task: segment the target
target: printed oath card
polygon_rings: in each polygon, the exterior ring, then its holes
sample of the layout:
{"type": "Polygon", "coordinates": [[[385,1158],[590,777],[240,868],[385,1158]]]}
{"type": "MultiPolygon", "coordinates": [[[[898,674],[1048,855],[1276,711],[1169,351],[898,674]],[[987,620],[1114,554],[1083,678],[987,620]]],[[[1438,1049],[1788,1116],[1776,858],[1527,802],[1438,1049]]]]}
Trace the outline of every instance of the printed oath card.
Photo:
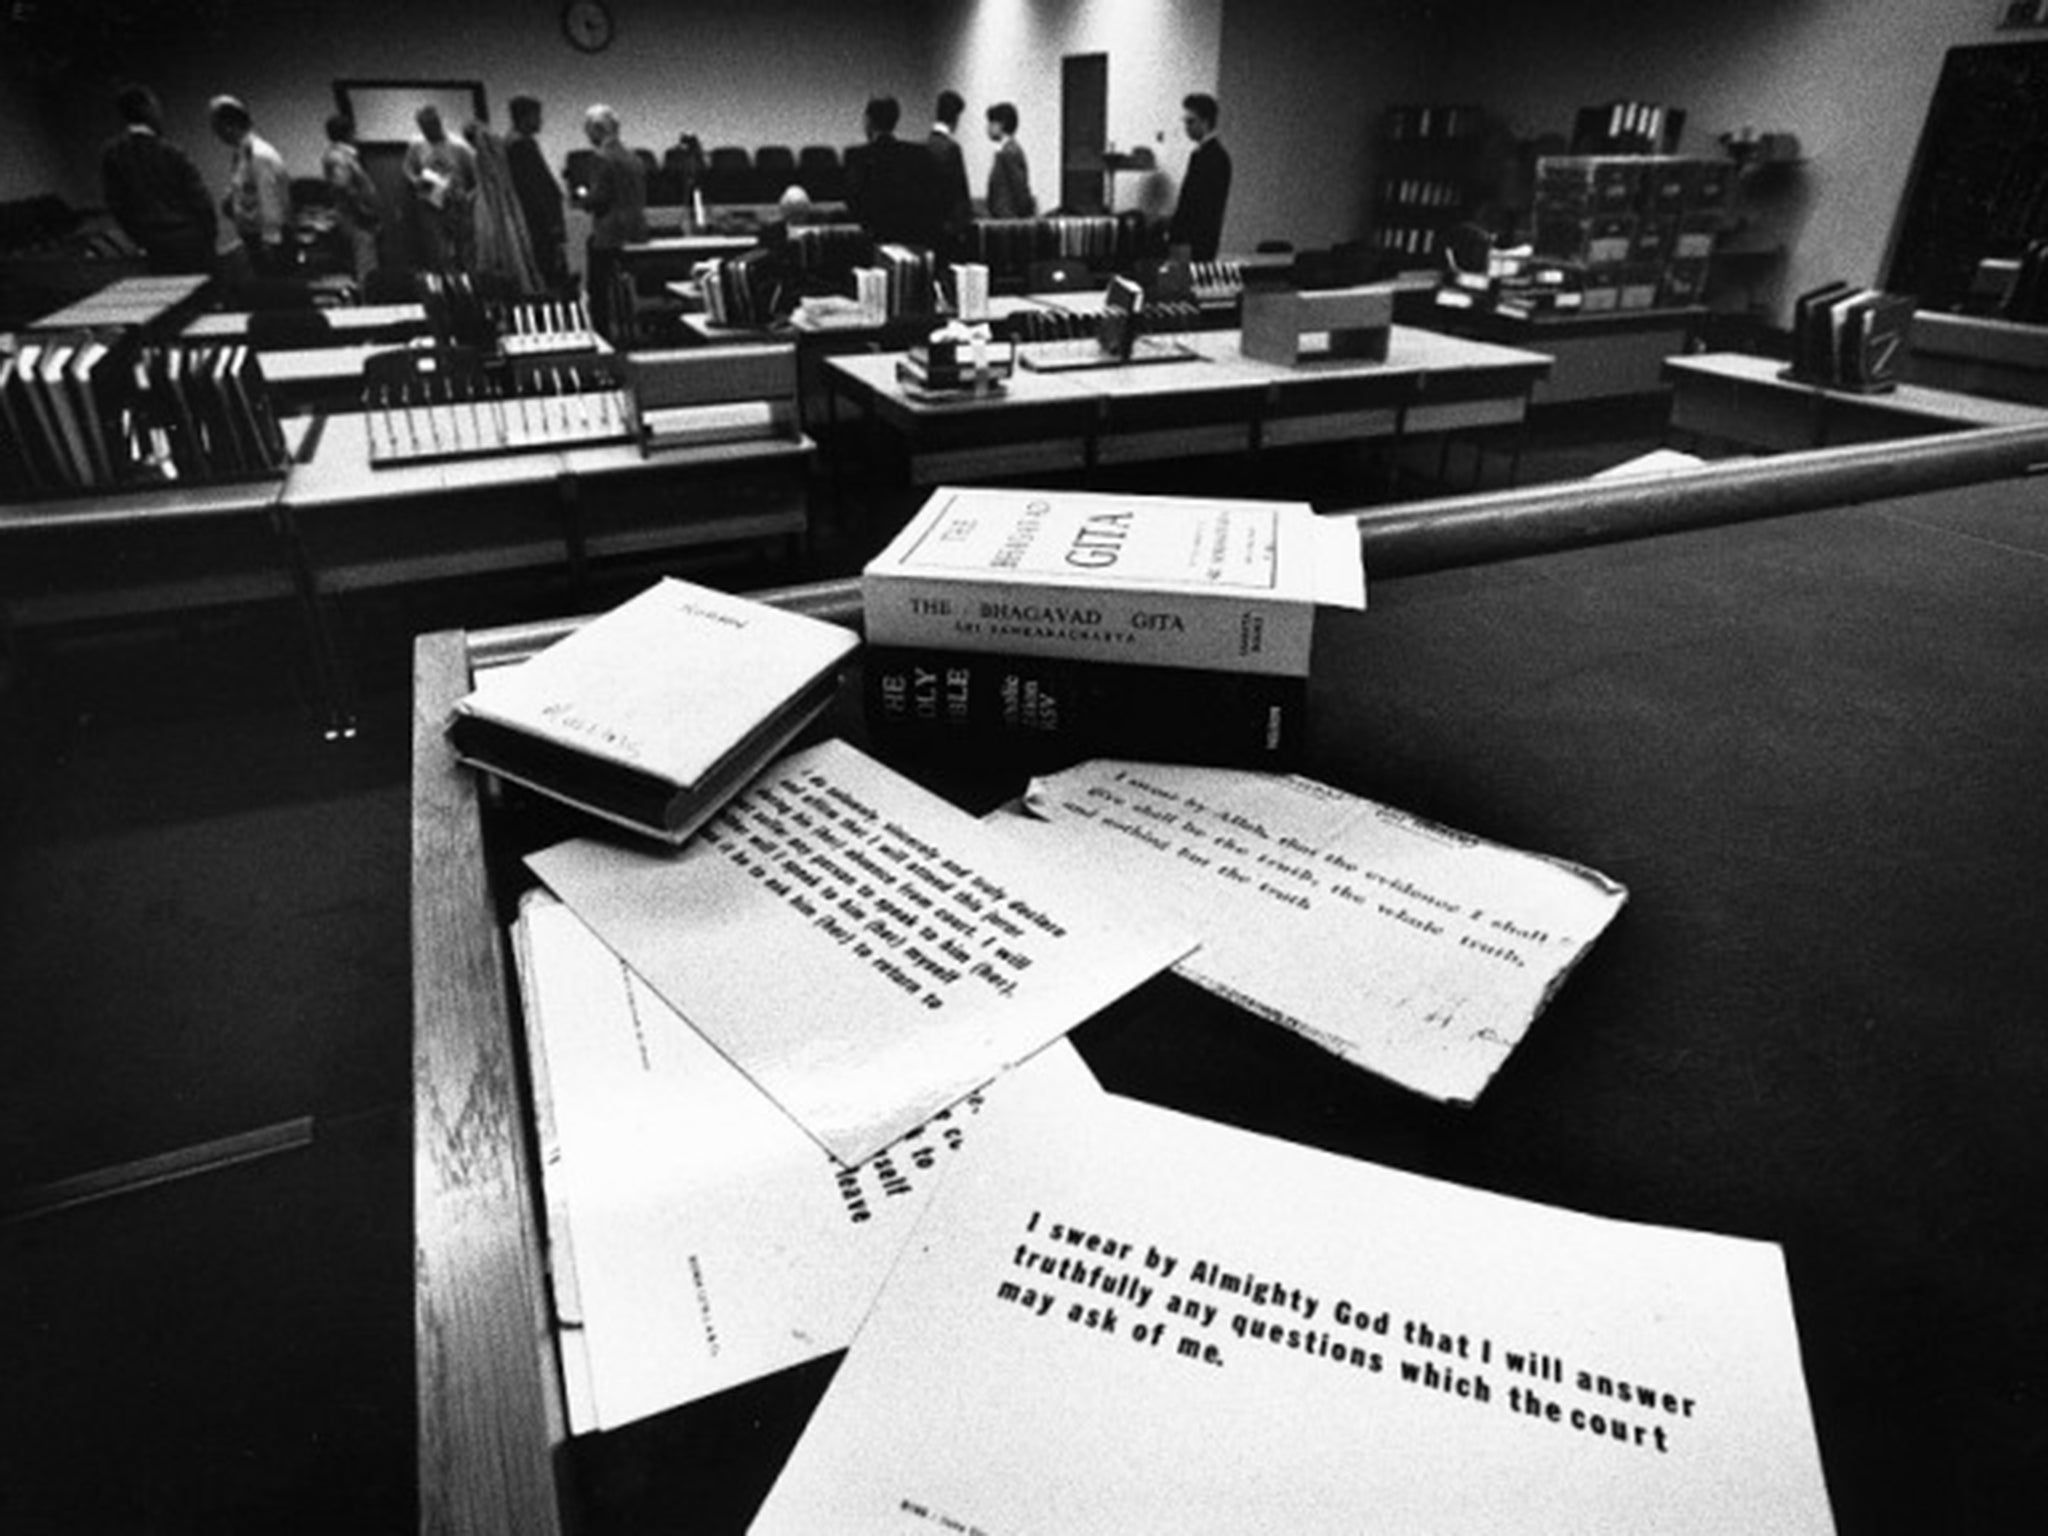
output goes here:
{"type": "Polygon", "coordinates": [[[1193,942],[1145,908],[960,810],[844,743],[832,740],[785,758],[740,792],[680,854],[572,840],[528,860],[543,881],[700,1033],[844,1164],[860,1163],[1187,954],[1193,942]]]}
{"type": "MultiPolygon", "coordinates": [[[[548,1212],[549,1267],[572,1433],[607,1430],[846,1347],[945,1167],[972,1136],[984,1096],[977,1091],[859,1167],[843,1167],[680,1018],[551,894],[535,890],[524,899],[515,935],[548,1212]]],[[[1074,1094],[1093,1087],[1088,1069],[1066,1041],[1055,1041],[1013,1085],[1074,1094]]]]}
{"type": "Polygon", "coordinates": [[[1202,946],[1176,966],[1181,975],[1357,1064],[1434,1099],[1473,1102],[1576,962],[1618,912],[1627,894],[1620,885],[1584,867],[1501,845],[1305,779],[1226,769],[1099,760],[1033,782],[1025,798],[1039,846],[1075,870],[1089,870],[1189,928],[1202,946]]]}
{"type": "Polygon", "coordinates": [[[756,1536],[1172,1531],[1186,1536],[1384,1532],[1809,1533],[1832,1530],[1782,1257],[1775,1245],[1594,1218],[1384,1169],[1100,1093],[1068,1095],[1050,1135],[1042,1103],[1016,1115],[992,1102],[934,1198],[752,1529],[756,1536]]]}

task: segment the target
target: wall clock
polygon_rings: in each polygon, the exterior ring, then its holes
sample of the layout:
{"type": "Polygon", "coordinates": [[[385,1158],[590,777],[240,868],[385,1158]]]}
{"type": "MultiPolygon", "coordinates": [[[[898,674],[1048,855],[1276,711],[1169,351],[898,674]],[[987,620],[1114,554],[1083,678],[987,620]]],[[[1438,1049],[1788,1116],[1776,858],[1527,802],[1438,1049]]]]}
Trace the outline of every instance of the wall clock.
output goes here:
{"type": "Polygon", "coordinates": [[[585,53],[597,53],[608,47],[613,39],[615,27],[611,12],[603,0],[570,0],[561,11],[561,23],[564,34],[571,45],[585,53]]]}

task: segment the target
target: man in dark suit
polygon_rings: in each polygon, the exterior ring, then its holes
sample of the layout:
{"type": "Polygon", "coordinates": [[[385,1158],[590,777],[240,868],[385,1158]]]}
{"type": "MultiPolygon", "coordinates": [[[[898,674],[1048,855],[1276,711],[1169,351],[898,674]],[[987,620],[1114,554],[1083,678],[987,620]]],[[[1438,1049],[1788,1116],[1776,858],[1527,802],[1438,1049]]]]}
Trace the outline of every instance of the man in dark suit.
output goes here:
{"type": "Polygon", "coordinates": [[[1183,99],[1184,129],[1194,144],[1169,230],[1169,245],[1187,247],[1192,261],[1214,260],[1219,250],[1232,173],[1231,159],[1215,136],[1220,107],[1212,95],[1194,92],[1183,99]]]}
{"type": "Polygon", "coordinates": [[[152,273],[206,273],[213,269],[218,221],[210,192],[193,161],[161,137],[162,115],[158,98],[145,86],[128,86],[116,96],[116,111],[124,126],[122,133],[104,147],[101,164],[103,192],[107,207],[125,234],[145,252],[152,273]]]}
{"type": "Polygon", "coordinates": [[[534,252],[544,281],[550,292],[561,293],[569,287],[565,248],[566,222],[562,190],[542,151],[537,137],[542,127],[542,105],[536,97],[515,95],[508,104],[513,133],[506,149],[514,191],[526,221],[534,252]]]}
{"type": "Polygon", "coordinates": [[[619,117],[609,105],[597,104],[585,113],[585,134],[596,154],[582,202],[592,221],[587,248],[588,303],[597,328],[613,342],[623,342],[630,314],[619,295],[621,248],[646,239],[646,170],[636,154],[622,143],[619,117]]]}
{"type": "Polygon", "coordinates": [[[901,108],[893,96],[870,99],[863,115],[867,145],[849,168],[848,202],[853,215],[878,242],[894,242],[931,250],[939,248],[943,237],[944,209],[936,161],[925,146],[905,143],[894,136],[901,108]]]}
{"type": "Polygon", "coordinates": [[[949,89],[941,92],[937,99],[934,126],[927,142],[935,164],[943,212],[943,227],[949,254],[958,255],[963,252],[973,216],[972,201],[962,147],[957,140],[958,125],[964,110],[964,99],[956,92],[949,89]]]}

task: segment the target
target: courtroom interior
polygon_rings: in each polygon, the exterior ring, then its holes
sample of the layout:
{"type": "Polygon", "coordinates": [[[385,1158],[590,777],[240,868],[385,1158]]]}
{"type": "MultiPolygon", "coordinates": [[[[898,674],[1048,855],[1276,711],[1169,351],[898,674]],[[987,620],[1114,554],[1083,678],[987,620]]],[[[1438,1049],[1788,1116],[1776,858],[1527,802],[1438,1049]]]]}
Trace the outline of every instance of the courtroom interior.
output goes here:
{"type": "MultiPolygon", "coordinates": [[[[1545,0],[442,0],[18,0],[0,9],[0,1352],[0,1530],[16,1533],[747,1530],[813,1421],[830,1427],[842,1348],[599,1430],[580,1419],[581,1366],[537,1051],[527,856],[587,829],[549,789],[459,763],[445,729],[477,685],[670,577],[860,631],[866,642],[803,743],[841,736],[975,817],[1013,809],[1034,773],[1095,755],[1293,772],[1627,889],[1609,931],[1543,988],[1530,1032],[1473,1102],[1440,1102],[1183,965],[1092,1013],[1071,1036],[1104,1088],[1243,1130],[1509,1197],[1782,1248],[1825,1515],[1840,1532],[2035,1530],[2048,1443],[2048,955],[2038,874],[2048,841],[2048,0],[1545,0]],[[920,733],[888,715],[947,708],[916,678],[955,642],[879,611],[875,570],[948,495],[1288,504],[1362,555],[1363,608],[1323,599],[1310,652],[1253,685],[1242,661],[1075,662],[1025,735],[920,733]]],[[[1160,1478],[1194,1502],[1219,1470],[1181,1466],[1159,1425],[1160,1478]]]]}

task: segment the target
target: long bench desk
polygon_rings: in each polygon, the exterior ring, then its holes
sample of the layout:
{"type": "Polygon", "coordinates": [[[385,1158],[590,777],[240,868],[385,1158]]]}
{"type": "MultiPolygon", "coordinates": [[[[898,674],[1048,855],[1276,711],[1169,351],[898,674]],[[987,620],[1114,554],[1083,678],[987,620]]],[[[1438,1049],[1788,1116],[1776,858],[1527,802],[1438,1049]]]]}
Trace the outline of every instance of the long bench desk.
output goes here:
{"type": "MultiPolygon", "coordinates": [[[[324,330],[331,343],[344,345],[367,337],[382,340],[425,334],[427,327],[425,307],[419,303],[373,304],[272,312],[284,324],[303,321],[316,330],[324,330]]],[[[179,340],[187,342],[245,342],[265,328],[256,311],[220,311],[196,316],[179,332],[179,340]]]]}
{"type": "Polygon", "coordinates": [[[1884,393],[1860,394],[1823,388],[1783,378],[1783,361],[1745,354],[1713,353],[1667,359],[1663,367],[1673,386],[1670,426],[1675,431],[1766,450],[1791,450],[1890,440],[1966,429],[2048,424],[2048,408],[1906,383],[1884,393]]]}
{"type": "MultiPolygon", "coordinates": [[[[1996,474],[2048,455],[2048,433],[2028,432],[1718,467],[1651,486],[1541,488],[1372,514],[1360,521],[1375,605],[1318,633],[1311,776],[1464,829],[1590,863],[1630,887],[1630,902],[1473,1109],[1426,1103],[1176,980],[1163,980],[1075,1034],[1083,1055],[1110,1089],[1402,1169],[1610,1216],[1765,1239],[1784,1245],[1821,1452],[1841,1533],[2004,1528],[2032,1499],[2048,1422],[2039,1373],[2048,1353],[2048,1147],[2043,868],[2048,852],[2048,535],[2036,482],[2015,478],[1938,490],[1917,467],[1997,452],[1996,474]],[[1671,519],[1693,532],[1587,547],[1671,519]]],[[[423,637],[416,652],[412,891],[420,1529],[433,1535],[743,1531],[833,1373],[829,1359],[601,1437],[564,1439],[523,1040],[502,927],[518,894],[519,854],[580,824],[483,787],[451,758],[442,728],[479,667],[528,652],[563,626],[423,637]]],[[[1217,1470],[1179,1467],[1171,1425],[1161,1425],[1156,1462],[1167,1503],[1217,1470]]],[[[997,804],[1016,783],[963,773],[943,789],[971,810],[997,804]]],[[[855,620],[854,587],[801,593],[809,610],[855,620]]],[[[830,728],[863,739],[848,710],[830,728]]]]}
{"type": "Polygon", "coordinates": [[[1541,352],[1554,358],[1553,372],[1535,389],[1531,403],[1537,407],[1658,393],[1667,386],[1661,367],[1666,358],[1685,353],[1709,313],[1702,307],[1684,307],[1515,317],[1488,310],[1459,310],[1437,305],[1423,324],[1443,332],[1541,352]]]}
{"type": "Polygon", "coordinates": [[[1905,372],[1917,384],[2048,406],[2048,326],[2013,322],[1998,318],[1960,315],[1922,310],[1914,316],[1905,372]]]}
{"type": "Polygon", "coordinates": [[[296,459],[286,474],[253,482],[0,506],[0,634],[56,625],[174,614],[215,606],[284,601],[296,604],[314,693],[330,736],[353,731],[354,677],[333,608],[349,594],[403,584],[521,570],[559,571],[569,594],[581,593],[593,562],[634,560],[716,544],[766,542],[797,551],[806,539],[813,442],[799,433],[643,454],[637,443],[619,442],[414,465],[371,467],[366,416],[347,412],[287,423],[296,459]]]}
{"type": "Polygon", "coordinates": [[[1047,374],[1019,366],[1000,396],[926,401],[911,398],[896,381],[897,354],[841,356],[824,360],[832,412],[843,398],[866,425],[871,450],[884,430],[896,438],[910,485],[1028,473],[1087,471],[1101,465],[1318,443],[1391,439],[1520,424],[1526,414],[1530,391],[1551,367],[1542,354],[1395,325],[1385,362],[1333,358],[1288,367],[1243,357],[1237,331],[1190,332],[1180,337],[1197,355],[1185,361],[1047,374]]]}

